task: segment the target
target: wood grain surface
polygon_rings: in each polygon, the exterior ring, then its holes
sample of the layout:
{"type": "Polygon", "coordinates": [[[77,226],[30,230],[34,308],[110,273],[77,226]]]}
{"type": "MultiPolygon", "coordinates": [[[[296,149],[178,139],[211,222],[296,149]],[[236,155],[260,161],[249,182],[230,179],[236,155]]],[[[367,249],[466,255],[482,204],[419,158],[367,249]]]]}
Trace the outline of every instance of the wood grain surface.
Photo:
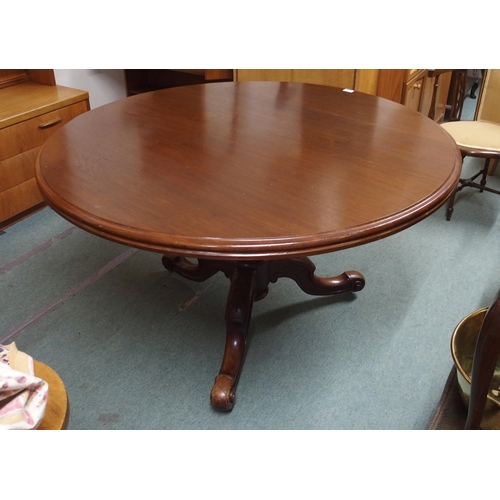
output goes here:
{"type": "Polygon", "coordinates": [[[179,256],[219,259],[258,260],[318,254],[362,244],[393,234],[427,217],[444,203],[457,185],[461,169],[461,157],[453,139],[433,121],[395,102],[358,92],[348,93],[339,88],[295,83],[261,82],[227,82],[167,89],[135,96],[103,106],[80,116],[61,128],[45,143],[37,159],[36,177],[49,204],[65,218],[97,235],[136,247],[179,256]]]}
{"type": "Polygon", "coordinates": [[[64,430],[67,428],[69,419],[69,402],[65,386],[58,374],[51,368],[45,364],[38,361],[34,360],[35,375],[48,383],[49,389],[47,404],[44,417],[37,430],[64,430]]]}

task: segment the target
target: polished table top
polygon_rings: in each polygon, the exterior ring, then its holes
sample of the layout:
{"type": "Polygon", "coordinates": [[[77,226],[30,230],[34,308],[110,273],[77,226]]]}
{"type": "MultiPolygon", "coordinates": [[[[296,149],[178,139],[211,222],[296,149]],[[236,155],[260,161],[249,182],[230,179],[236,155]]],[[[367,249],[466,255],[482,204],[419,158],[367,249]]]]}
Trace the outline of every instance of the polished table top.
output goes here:
{"type": "Polygon", "coordinates": [[[132,246],[182,256],[248,260],[323,253],[377,240],[414,224],[439,208],[457,185],[462,162],[453,139],[435,123],[424,116],[394,102],[361,93],[316,85],[268,82],[230,82],[174,88],[135,96],[100,107],[77,118],[55,133],[43,147],[36,167],[38,182],[50,205],[65,217],[95,234],[132,246]]]}
{"type": "Polygon", "coordinates": [[[418,113],[393,102],[365,94],[316,85],[266,82],[229,82],[176,88],[134,96],[96,109],[78,117],[54,133],[41,149],[35,169],[39,185],[50,205],[68,220],[95,234],[131,246],[163,253],[164,267],[189,279],[201,282],[222,271],[230,280],[226,311],[226,343],[222,363],[209,398],[215,409],[226,411],[233,409],[237,382],[243,362],[253,302],[266,296],[269,284],[283,277],[292,278],[307,294],[322,295],[357,292],[364,288],[364,276],[352,270],[330,278],[317,277],[309,255],[333,251],[369,242],[393,234],[425,218],[443,204],[458,184],[462,160],[453,138],[433,121],[418,113]]]}

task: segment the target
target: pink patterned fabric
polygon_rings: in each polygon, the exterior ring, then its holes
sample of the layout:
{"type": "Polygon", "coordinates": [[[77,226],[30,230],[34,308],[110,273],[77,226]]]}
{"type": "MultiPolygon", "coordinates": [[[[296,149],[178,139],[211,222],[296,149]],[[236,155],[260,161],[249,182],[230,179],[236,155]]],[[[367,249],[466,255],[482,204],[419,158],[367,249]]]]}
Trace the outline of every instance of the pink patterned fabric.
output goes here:
{"type": "Polygon", "coordinates": [[[48,395],[48,383],[34,375],[33,361],[30,356],[17,350],[14,343],[4,346],[0,344],[0,430],[23,430],[36,429],[44,417],[48,395]]]}

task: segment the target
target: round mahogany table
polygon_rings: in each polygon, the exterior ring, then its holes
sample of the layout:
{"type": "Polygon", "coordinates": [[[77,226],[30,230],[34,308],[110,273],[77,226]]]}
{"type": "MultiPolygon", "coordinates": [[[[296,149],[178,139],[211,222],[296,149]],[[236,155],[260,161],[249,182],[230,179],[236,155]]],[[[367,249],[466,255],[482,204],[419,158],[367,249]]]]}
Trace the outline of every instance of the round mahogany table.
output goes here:
{"type": "Polygon", "coordinates": [[[457,187],[461,169],[461,156],[451,136],[430,119],[397,103],[361,93],[310,84],[267,82],[230,82],[180,87],[147,93],[111,103],[79,116],[52,135],[42,148],[35,165],[38,183],[49,205],[62,216],[89,232],[119,243],[163,254],[164,267],[194,281],[203,281],[221,270],[230,280],[226,311],[226,344],[222,364],[211,393],[212,407],[227,411],[233,407],[237,380],[242,365],[253,302],[266,296],[268,285],[281,277],[293,278],[307,294],[324,295],[358,291],[364,287],[364,276],[353,270],[331,278],[316,277],[314,265],[307,256],[344,249],[383,238],[415,224],[439,208],[457,187]]]}

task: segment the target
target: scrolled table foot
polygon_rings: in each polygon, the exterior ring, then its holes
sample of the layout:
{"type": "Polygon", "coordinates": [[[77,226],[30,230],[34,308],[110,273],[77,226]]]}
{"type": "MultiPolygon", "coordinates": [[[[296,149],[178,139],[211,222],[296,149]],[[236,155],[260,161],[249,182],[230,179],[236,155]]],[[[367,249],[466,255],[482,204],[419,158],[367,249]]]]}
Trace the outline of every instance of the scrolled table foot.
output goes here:
{"type": "Polygon", "coordinates": [[[365,284],[365,280],[362,274],[356,271],[347,271],[342,274],[345,275],[347,279],[347,286],[349,291],[355,292],[360,291],[364,288],[365,284]]]}
{"type": "Polygon", "coordinates": [[[233,409],[235,398],[235,392],[234,388],[236,381],[234,378],[226,374],[219,374],[215,379],[214,385],[210,395],[210,402],[213,408],[220,411],[229,411],[233,409]]]}
{"type": "Polygon", "coordinates": [[[308,258],[304,257],[278,261],[269,262],[269,280],[275,282],[278,278],[287,277],[293,279],[304,292],[311,295],[331,295],[349,292],[356,292],[362,290],[365,284],[365,280],[361,273],[354,271],[347,271],[337,276],[331,277],[319,277],[315,274],[316,268],[315,264],[308,258]]]}

